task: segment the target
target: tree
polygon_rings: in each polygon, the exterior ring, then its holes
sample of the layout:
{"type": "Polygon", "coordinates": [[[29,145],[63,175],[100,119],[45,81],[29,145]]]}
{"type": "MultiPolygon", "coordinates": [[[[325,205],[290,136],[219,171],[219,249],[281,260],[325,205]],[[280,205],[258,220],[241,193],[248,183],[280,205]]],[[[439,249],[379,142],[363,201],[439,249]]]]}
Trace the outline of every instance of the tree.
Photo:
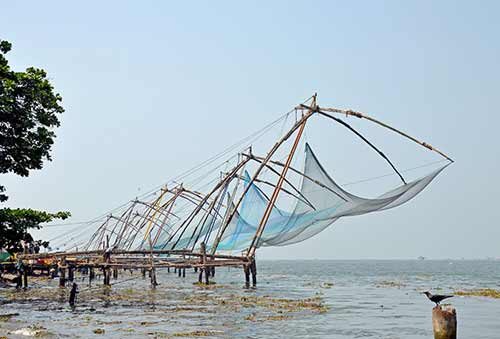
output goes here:
{"type": "MultiPolygon", "coordinates": [[[[29,233],[29,229],[39,229],[41,228],[40,224],[52,221],[54,219],[65,219],[71,215],[67,212],[58,212],[54,214],[30,209],[16,209],[4,208],[0,210],[0,248],[5,248],[9,250],[9,252],[14,253],[22,250],[21,244],[21,240],[29,242],[33,241],[32,237],[29,233]]],[[[46,247],[48,246],[48,242],[39,242],[46,247]]]]}
{"type": "MultiPolygon", "coordinates": [[[[7,173],[12,172],[21,176],[28,176],[31,170],[38,170],[42,168],[44,160],[51,161],[50,151],[56,137],[54,129],[60,126],[58,115],[65,111],[60,104],[62,100],[61,96],[54,92],[54,88],[47,78],[47,74],[44,70],[32,67],[27,68],[24,72],[16,72],[11,70],[5,55],[11,50],[12,46],[10,42],[0,39],[0,173],[7,173]]],[[[40,228],[39,224],[60,218],[65,220],[70,214],[66,212],[59,212],[54,214],[28,209],[11,209],[5,208],[0,210],[0,248],[4,246],[16,247],[15,243],[27,237],[29,228],[40,228]]],[[[0,202],[7,200],[4,187],[0,185],[0,202]]]]}

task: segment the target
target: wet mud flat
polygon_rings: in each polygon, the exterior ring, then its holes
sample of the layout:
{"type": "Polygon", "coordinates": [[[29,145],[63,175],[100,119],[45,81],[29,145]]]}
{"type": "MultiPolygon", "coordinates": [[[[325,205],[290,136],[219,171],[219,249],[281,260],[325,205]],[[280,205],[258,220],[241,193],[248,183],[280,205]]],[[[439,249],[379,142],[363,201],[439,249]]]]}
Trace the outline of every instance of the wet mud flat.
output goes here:
{"type": "Polygon", "coordinates": [[[137,337],[165,338],[192,337],[228,338],[241,335],[251,327],[269,323],[319,316],[327,313],[329,309],[320,294],[313,294],[308,297],[288,296],[288,292],[282,293],[265,294],[266,289],[244,289],[240,279],[208,285],[193,283],[196,279],[196,274],[187,274],[185,279],[164,272],[159,275],[160,286],[152,287],[147,278],[143,278],[139,271],[131,273],[127,271],[122,273],[120,278],[111,282],[112,286],[104,286],[98,281],[93,281],[91,286],[78,275],[75,280],[80,286],[76,305],[72,307],[68,305],[69,287],[60,288],[57,281],[46,278],[36,278],[28,290],[0,289],[0,301],[2,309],[0,320],[0,337],[14,338],[37,337],[57,338],[68,337],[79,337],[83,338],[104,335],[108,338],[137,337]]]}

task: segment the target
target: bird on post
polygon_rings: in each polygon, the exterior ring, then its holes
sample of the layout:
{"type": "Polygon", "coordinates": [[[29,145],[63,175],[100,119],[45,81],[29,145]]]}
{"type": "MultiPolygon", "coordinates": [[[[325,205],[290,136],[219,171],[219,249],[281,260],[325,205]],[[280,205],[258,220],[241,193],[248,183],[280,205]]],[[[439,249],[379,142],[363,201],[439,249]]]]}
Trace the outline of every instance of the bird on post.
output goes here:
{"type": "Polygon", "coordinates": [[[428,291],[424,292],[421,293],[425,294],[428,298],[429,300],[437,304],[436,305],[436,306],[440,305],[440,302],[445,299],[453,297],[453,295],[434,295],[432,294],[428,291]]]}

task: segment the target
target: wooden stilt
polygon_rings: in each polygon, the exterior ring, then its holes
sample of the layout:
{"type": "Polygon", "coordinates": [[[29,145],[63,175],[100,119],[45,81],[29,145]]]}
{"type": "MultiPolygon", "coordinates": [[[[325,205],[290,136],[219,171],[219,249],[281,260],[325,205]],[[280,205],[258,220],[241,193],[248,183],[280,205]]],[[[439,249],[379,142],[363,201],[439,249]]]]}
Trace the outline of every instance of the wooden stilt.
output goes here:
{"type": "Polygon", "coordinates": [[[69,302],[70,306],[74,306],[76,302],[77,288],[78,285],[75,283],[73,283],[72,288],[70,292],[69,302]]]}
{"type": "Polygon", "coordinates": [[[23,288],[26,289],[28,288],[28,270],[25,268],[23,272],[23,288]]]}
{"type": "Polygon", "coordinates": [[[257,271],[255,258],[252,258],[252,261],[250,266],[250,270],[252,277],[252,286],[255,287],[256,287],[257,283],[257,271]]]}
{"type": "Polygon", "coordinates": [[[95,280],[95,272],[93,267],[90,267],[89,272],[89,285],[94,278],[95,280]]]}
{"type": "Polygon", "coordinates": [[[152,268],[150,272],[151,282],[152,287],[156,287],[158,285],[157,283],[156,276],[156,272],[155,268],[152,268]]]}
{"type": "Polygon", "coordinates": [[[21,270],[19,270],[17,271],[16,282],[16,289],[18,289],[22,287],[22,274],[21,270]]]}
{"type": "Polygon", "coordinates": [[[185,266],[182,270],[182,277],[185,278],[186,276],[186,270],[185,266]]]}
{"type": "Polygon", "coordinates": [[[66,259],[63,257],[60,263],[60,271],[59,276],[60,274],[59,285],[61,287],[65,287],[66,277],[66,259]]]}
{"type": "Polygon", "coordinates": [[[178,277],[181,277],[182,273],[182,269],[180,268],[177,269],[178,277]]]}
{"type": "Polygon", "coordinates": [[[70,264],[69,266],[68,264],[68,280],[71,282],[73,282],[74,278],[74,266],[70,264]]]}
{"type": "Polygon", "coordinates": [[[247,264],[243,266],[245,278],[245,287],[248,288],[250,287],[250,270],[247,264]]]}

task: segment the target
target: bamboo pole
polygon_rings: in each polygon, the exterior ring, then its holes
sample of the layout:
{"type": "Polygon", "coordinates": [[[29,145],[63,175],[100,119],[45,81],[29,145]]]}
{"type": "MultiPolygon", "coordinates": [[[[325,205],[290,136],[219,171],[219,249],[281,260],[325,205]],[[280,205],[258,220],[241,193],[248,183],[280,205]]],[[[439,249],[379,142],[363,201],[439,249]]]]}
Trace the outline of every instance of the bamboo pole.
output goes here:
{"type": "Polygon", "coordinates": [[[226,221],[224,225],[222,225],[222,230],[215,240],[212,249],[214,254],[220,242],[225,231],[236,213],[238,208],[252,185],[266,165],[270,161],[272,157],[282,144],[292,136],[294,132],[302,126],[304,122],[312,116],[316,111],[309,111],[303,115],[300,120],[296,122],[284,136],[279,140],[276,143],[270,150],[267,155],[262,162],[255,172],[252,178],[245,189],[240,196],[232,212],[226,221]]]}
{"type": "Polygon", "coordinates": [[[304,120],[300,126],[295,140],[282,171],[281,175],[275,188],[271,199],[268,204],[260,223],[255,235],[248,250],[247,255],[249,257],[254,257],[255,252],[256,248],[265,228],[280,192],[282,186],[286,175],[301,137],[307,120],[304,120]]]}
{"type": "MultiPolygon", "coordinates": [[[[449,156],[439,150],[428,143],[421,141],[410,135],[383,122],[374,118],[363,113],[350,110],[346,110],[334,108],[321,108],[320,110],[325,112],[329,112],[343,114],[347,116],[353,116],[361,119],[365,119],[390,130],[418,144],[428,149],[437,153],[443,157],[451,162],[455,162],[449,156]]],[[[297,108],[302,109],[310,109],[307,105],[302,104],[297,108]]]]}

